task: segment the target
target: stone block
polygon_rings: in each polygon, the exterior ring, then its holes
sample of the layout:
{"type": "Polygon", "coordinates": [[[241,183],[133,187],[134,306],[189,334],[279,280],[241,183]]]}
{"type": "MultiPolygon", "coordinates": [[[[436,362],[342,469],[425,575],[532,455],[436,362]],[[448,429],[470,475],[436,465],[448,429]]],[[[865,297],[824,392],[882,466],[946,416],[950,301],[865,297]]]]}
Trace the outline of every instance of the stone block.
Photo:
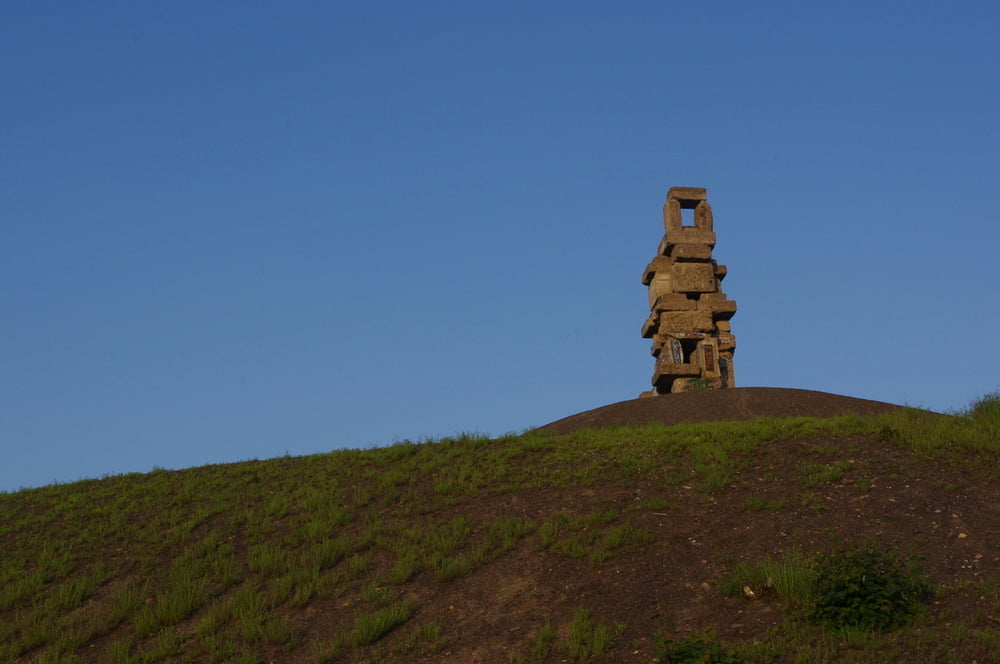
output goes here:
{"type": "Polygon", "coordinates": [[[673,334],[657,332],[652,337],[651,355],[658,358],[664,348],[671,348],[671,342],[676,339],[677,335],[673,334]]]}
{"type": "Polygon", "coordinates": [[[713,231],[714,227],[714,218],[710,204],[706,200],[698,203],[694,210],[694,216],[695,226],[702,230],[709,231],[713,231]]]}
{"type": "Polygon", "coordinates": [[[657,314],[653,313],[645,320],[642,329],[642,338],[652,338],[657,331],[659,322],[657,314]]]}
{"type": "Polygon", "coordinates": [[[734,335],[727,333],[719,333],[717,336],[717,342],[720,352],[727,351],[731,351],[735,348],[736,344],[734,335]]]}
{"type": "Polygon", "coordinates": [[[711,311],[694,309],[690,311],[668,311],[660,312],[657,328],[660,333],[677,333],[692,332],[709,333],[715,328],[711,311]]]}
{"type": "Polygon", "coordinates": [[[677,312],[661,312],[659,315],[658,329],[662,332],[680,332],[692,330],[694,324],[693,315],[694,311],[681,311],[677,312]]]}
{"type": "Polygon", "coordinates": [[[707,263],[673,263],[671,271],[673,291],[679,293],[708,293],[717,291],[717,283],[712,265],[707,263]]]}
{"type": "Polygon", "coordinates": [[[697,376],[700,372],[700,368],[694,364],[688,363],[680,363],[680,364],[664,361],[663,360],[665,353],[661,353],[660,357],[656,360],[653,382],[655,385],[658,381],[658,377],[667,376],[697,376]]]}
{"type": "Polygon", "coordinates": [[[707,201],[707,189],[700,187],[672,187],[668,190],[667,199],[668,200],[707,201]]]}
{"type": "MultiPolygon", "coordinates": [[[[669,196],[663,207],[664,221],[664,227],[669,240],[675,242],[685,241],[680,237],[674,237],[677,232],[685,230],[695,230],[707,233],[712,233],[714,227],[713,214],[710,206],[706,200],[683,199],[671,198],[669,196]],[[684,225],[681,209],[693,209],[693,225],[684,225]]],[[[714,246],[714,233],[712,242],[714,246]]]]}
{"type": "Polygon", "coordinates": [[[672,244],[669,249],[669,257],[676,262],[707,262],[711,260],[712,250],[711,246],[700,244],[672,244]]]}
{"type": "Polygon", "coordinates": [[[706,306],[715,306],[720,305],[725,302],[731,302],[723,292],[713,292],[711,293],[704,293],[699,296],[698,301],[699,307],[706,306]]]}
{"type": "Polygon", "coordinates": [[[654,312],[671,311],[679,311],[692,310],[698,307],[698,301],[689,298],[685,295],[680,293],[665,293],[660,295],[655,299],[651,308],[654,312]]]}
{"type": "Polygon", "coordinates": [[[731,332],[731,323],[728,321],[720,321],[722,320],[716,322],[716,329],[721,333],[727,333],[731,332]]]}
{"type": "Polygon", "coordinates": [[[736,311],[736,306],[734,301],[728,301],[732,303],[732,307],[713,311],[713,316],[717,322],[723,321],[727,321],[735,315],[736,311]]]}
{"type": "Polygon", "coordinates": [[[712,312],[705,310],[696,310],[692,312],[693,324],[692,330],[707,333],[714,331],[715,325],[712,312]]]}
{"type": "Polygon", "coordinates": [[[673,284],[672,273],[668,271],[666,272],[657,272],[649,284],[648,289],[648,299],[650,309],[653,309],[658,298],[664,295],[673,294],[674,289],[673,284]]]}
{"type": "Polygon", "coordinates": [[[681,364],[663,363],[657,365],[654,374],[654,383],[659,382],[658,377],[667,376],[696,376],[700,374],[700,368],[693,364],[681,364]]]}
{"type": "Polygon", "coordinates": [[[669,233],[666,241],[663,246],[663,255],[668,255],[673,251],[675,246],[689,244],[706,246],[710,249],[714,248],[716,241],[716,237],[714,233],[710,231],[705,231],[691,227],[683,227],[675,230],[669,233]]]}
{"type": "Polygon", "coordinates": [[[657,256],[648,264],[643,273],[642,283],[648,286],[657,273],[669,273],[673,262],[667,256],[657,256]]]}
{"type": "Polygon", "coordinates": [[[698,309],[710,311],[715,319],[720,320],[729,320],[736,313],[737,307],[735,301],[726,299],[725,293],[703,293],[697,303],[698,309]]]}
{"type": "Polygon", "coordinates": [[[683,222],[680,202],[675,199],[668,198],[663,207],[664,227],[667,240],[675,242],[679,240],[672,235],[680,230],[683,226],[683,222]]]}

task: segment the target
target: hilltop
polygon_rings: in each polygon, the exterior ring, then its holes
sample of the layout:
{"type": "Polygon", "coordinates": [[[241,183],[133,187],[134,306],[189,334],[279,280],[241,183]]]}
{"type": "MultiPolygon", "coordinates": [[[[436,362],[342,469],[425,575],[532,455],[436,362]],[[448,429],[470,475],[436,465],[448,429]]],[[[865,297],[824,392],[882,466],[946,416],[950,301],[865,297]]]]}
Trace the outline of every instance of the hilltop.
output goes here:
{"type": "Polygon", "coordinates": [[[672,395],[615,404],[518,435],[494,439],[466,436],[370,449],[120,476],[0,494],[0,661],[37,662],[633,662],[657,662],[665,643],[711,642],[746,662],[997,661],[1000,657],[1000,464],[1000,421],[995,394],[963,414],[945,415],[814,392],[733,390],[672,395]],[[919,564],[935,590],[911,622],[886,633],[828,629],[809,620],[802,595],[781,582],[807,575],[819,556],[867,542],[919,564]]]}
{"type": "Polygon", "coordinates": [[[559,434],[571,433],[579,430],[654,424],[672,425],[686,423],[728,421],[746,421],[764,417],[775,418],[801,417],[826,418],[850,414],[863,416],[895,412],[901,409],[899,405],[803,389],[749,387],[733,389],[681,392],[662,398],[640,398],[611,404],[564,418],[540,427],[543,431],[559,434]]]}

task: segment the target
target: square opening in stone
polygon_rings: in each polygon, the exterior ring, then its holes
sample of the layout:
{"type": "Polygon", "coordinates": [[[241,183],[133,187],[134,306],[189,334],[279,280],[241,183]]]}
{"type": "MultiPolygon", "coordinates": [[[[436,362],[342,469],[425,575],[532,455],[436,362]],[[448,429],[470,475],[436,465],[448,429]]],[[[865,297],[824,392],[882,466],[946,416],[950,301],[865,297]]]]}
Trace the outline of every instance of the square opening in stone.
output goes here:
{"type": "Polygon", "coordinates": [[[681,223],[682,227],[696,227],[695,215],[695,211],[700,201],[693,199],[678,199],[681,212],[681,223]]]}

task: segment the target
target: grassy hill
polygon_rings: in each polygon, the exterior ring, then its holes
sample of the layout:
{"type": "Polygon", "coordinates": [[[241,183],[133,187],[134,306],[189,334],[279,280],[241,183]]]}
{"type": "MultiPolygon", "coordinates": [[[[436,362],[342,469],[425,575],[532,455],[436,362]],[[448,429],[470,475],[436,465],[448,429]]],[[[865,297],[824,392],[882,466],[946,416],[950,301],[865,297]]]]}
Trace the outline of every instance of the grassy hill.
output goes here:
{"type": "Polygon", "coordinates": [[[992,394],[961,415],[945,416],[914,410],[870,417],[795,418],[580,431],[559,436],[538,431],[496,439],[467,436],[374,449],[125,475],[0,495],[0,662],[490,662],[694,662],[698,652],[716,662],[1000,662],[1000,399],[992,394]],[[842,549],[886,554],[911,579],[928,580],[918,609],[892,630],[831,626],[818,620],[819,571],[842,549]]]}

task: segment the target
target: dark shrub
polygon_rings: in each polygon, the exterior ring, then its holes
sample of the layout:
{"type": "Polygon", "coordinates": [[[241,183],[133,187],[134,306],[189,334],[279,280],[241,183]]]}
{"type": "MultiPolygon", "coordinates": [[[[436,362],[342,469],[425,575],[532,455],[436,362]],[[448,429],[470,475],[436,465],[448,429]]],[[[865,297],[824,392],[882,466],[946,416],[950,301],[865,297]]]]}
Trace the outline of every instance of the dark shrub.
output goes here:
{"type": "Polygon", "coordinates": [[[814,583],[815,601],[810,617],[816,623],[835,628],[851,627],[881,631],[889,630],[911,620],[925,601],[931,597],[931,584],[924,576],[908,566],[904,560],[873,543],[867,543],[855,549],[838,552],[818,558],[814,583]]]}
{"type": "Polygon", "coordinates": [[[742,660],[726,649],[717,641],[713,632],[709,631],[703,634],[690,637],[680,641],[659,640],[658,648],[656,664],[741,664],[742,660]]]}

